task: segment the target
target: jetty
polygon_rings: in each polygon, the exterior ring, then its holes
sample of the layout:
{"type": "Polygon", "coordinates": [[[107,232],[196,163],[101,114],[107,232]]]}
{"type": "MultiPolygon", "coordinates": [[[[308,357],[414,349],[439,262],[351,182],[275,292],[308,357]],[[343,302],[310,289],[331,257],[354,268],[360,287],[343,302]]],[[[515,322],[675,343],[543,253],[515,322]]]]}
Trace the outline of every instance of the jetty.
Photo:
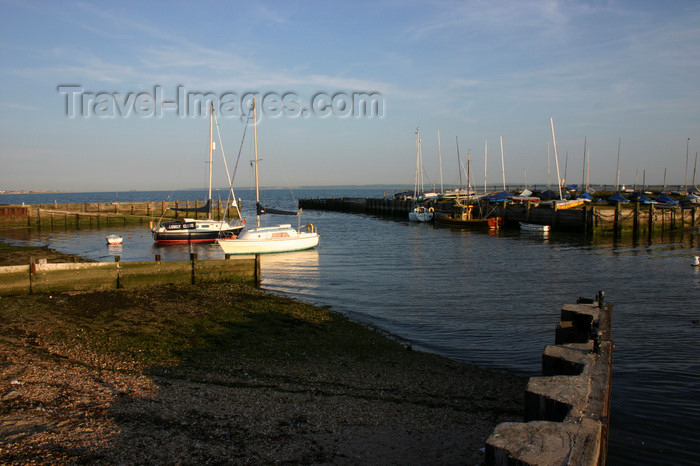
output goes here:
{"type": "MultiPolygon", "coordinates": [[[[62,203],[19,205],[0,205],[0,227],[24,227],[53,228],[62,227],[87,228],[115,225],[140,224],[163,218],[175,219],[184,217],[193,218],[206,218],[206,214],[193,212],[183,214],[172,208],[198,208],[206,206],[206,200],[191,200],[128,202],[98,202],[62,203]]],[[[233,206],[226,207],[226,203],[219,200],[212,202],[212,218],[217,220],[237,218],[236,210],[233,206]]]]}
{"type": "MultiPolygon", "coordinates": [[[[637,203],[609,205],[587,203],[580,207],[569,209],[557,208],[556,202],[552,205],[539,205],[535,202],[514,202],[505,201],[489,204],[489,216],[503,218],[505,228],[518,229],[520,222],[549,225],[552,231],[565,231],[589,234],[632,234],[636,236],[652,236],[656,233],[695,227],[700,224],[700,214],[697,206],[660,207],[653,204],[645,205],[637,203]]],[[[299,206],[305,209],[364,214],[408,220],[408,213],[416,205],[413,200],[401,198],[342,198],[311,198],[299,200],[299,206]]],[[[452,209],[452,204],[438,202],[434,204],[435,211],[452,209]]]]}
{"type": "Polygon", "coordinates": [[[486,441],[485,453],[487,466],[558,464],[577,464],[595,466],[606,464],[609,429],[612,368],[614,344],[612,338],[612,305],[604,302],[604,292],[600,291],[594,300],[579,298],[576,304],[566,304],[561,309],[561,320],[556,328],[554,345],[547,345],[543,351],[541,376],[529,378],[524,400],[524,422],[506,422],[498,425],[486,441]]]}

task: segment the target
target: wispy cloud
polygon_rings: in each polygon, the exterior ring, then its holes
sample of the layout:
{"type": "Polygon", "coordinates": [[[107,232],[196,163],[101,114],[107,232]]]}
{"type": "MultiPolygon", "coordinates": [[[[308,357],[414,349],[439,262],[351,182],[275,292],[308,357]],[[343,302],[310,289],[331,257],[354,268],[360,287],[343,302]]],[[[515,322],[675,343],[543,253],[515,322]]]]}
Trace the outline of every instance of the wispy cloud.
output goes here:
{"type": "MultiPolygon", "coordinates": [[[[91,4],[82,3],[72,6],[81,14],[73,15],[61,13],[63,19],[88,33],[105,39],[122,41],[118,55],[97,54],[89,44],[73,45],[65,43],[48,51],[36,51],[37,55],[43,56],[48,64],[43,66],[18,68],[13,73],[42,80],[48,75],[74,82],[90,81],[110,85],[134,86],[171,85],[181,84],[210,90],[238,88],[243,89],[257,89],[268,86],[287,87],[355,89],[377,90],[389,86],[386,82],[352,76],[332,75],[306,71],[304,67],[290,68],[275,63],[255,60],[241,55],[237,50],[246,48],[227,45],[208,46],[179,34],[175,34],[145,18],[121,12],[117,9],[99,9],[91,4]]],[[[283,23],[289,20],[264,6],[256,5],[254,10],[267,20],[283,23]]]]}
{"type": "Polygon", "coordinates": [[[39,110],[39,108],[34,106],[12,103],[2,103],[2,106],[5,107],[13,109],[22,110],[35,111],[39,110]]]}

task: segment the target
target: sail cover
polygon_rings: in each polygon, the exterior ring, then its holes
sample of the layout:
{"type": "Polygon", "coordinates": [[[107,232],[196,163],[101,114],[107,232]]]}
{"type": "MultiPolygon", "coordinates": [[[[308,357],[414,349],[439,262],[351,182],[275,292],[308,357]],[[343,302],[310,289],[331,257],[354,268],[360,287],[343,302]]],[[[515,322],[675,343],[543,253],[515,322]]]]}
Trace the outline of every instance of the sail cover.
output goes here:
{"type": "Polygon", "coordinates": [[[170,209],[172,210],[182,212],[206,213],[210,211],[211,204],[211,200],[209,199],[205,205],[200,207],[176,207],[170,209]]]}
{"type": "Polygon", "coordinates": [[[287,211],[275,209],[265,208],[262,204],[258,203],[256,204],[257,210],[257,214],[260,215],[268,214],[287,215],[298,215],[300,212],[291,211],[287,211]]]}

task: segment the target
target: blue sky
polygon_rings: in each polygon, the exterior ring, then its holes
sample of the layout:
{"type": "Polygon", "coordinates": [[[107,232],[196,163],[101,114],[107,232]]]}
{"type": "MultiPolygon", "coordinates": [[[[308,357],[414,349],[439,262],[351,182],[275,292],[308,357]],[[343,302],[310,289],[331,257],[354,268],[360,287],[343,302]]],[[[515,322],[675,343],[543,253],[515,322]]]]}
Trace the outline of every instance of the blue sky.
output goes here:
{"type": "MultiPolygon", "coordinates": [[[[618,143],[621,137],[621,183],[662,182],[666,170],[668,184],[684,184],[687,149],[691,178],[695,153],[700,150],[700,3],[693,1],[531,1],[215,2],[73,2],[0,0],[0,188],[77,190],[180,189],[205,186],[209,118],[164,107],[156,116],[157,103],[147,101],[141,116],[133,110],[124,116],[103,101],[97,111],[86,95],[118,96],[124,106],[135,103],[124,98],[159,91],[164,100],[173,100],[179,91],[241,96],[247,93],[294,95],[297,109],[308,108],[316,94],[376,93],[382,115],[342,116],[343,112],[261,115],[259,130],[262,184],[267,185],[413,184],[415,168],[415,129],[420,126],[425,170],[430,182],[439,182],[437,133],[439,129],[445,184],[458,183],[456,137],[463,157],[470,151],[477,186],[484,180],[484,144],[488,141],[488,184],[501,184],[500,136],[503,140],[507,183],[547,183],[547,150],[552,141],[550,118],[554,119],[561,176],[566,165],[567,182],[581,183],[585,137],[590,151],[591,183],[615,184],[618,143]],[[58,91],[61,85],[76,85],[75,98],[87,99],[87,115],[80,105],[71,117],[66,115],[67,93],[58,91]]],[[[234,164],[245,125],[232,114],[219,116],[219,126],[229,165],[234,164]]],[[[247,144],[235,183],[247,187],[252,181],[247,144]]],[[[551,178],[555,181],[554,150],[551,146],[551,178]]],[[[226,178],[219,175],[214,184],[224,187],[226,178]]],[[[216,154],[215,171],[223,168],[216,154]]]]}

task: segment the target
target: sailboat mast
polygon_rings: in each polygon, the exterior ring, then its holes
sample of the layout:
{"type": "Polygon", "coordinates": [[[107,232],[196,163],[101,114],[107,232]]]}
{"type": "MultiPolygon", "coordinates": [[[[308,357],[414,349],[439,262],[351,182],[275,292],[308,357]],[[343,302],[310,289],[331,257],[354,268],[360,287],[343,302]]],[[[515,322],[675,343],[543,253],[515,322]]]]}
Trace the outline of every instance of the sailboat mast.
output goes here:
{"type": "Polygon", "coordinates": [[[558,155],[556,142],[554,126],[553,122],[553,118],[550,118],[551,122],[553,138],[553,143],[555,155],[555,159],[557,172],[557,177],[558,185],[560,200],[563,199],[562,191],[561,186],[560,169],[559,171],[558,155]]]}
{"type": "Polygon", "coordinates": [[[589,184],[590,166],[590,148],[588,148],[587,158],[586,175],[585,192],[588,192],[589,188],[589,184]]]}
{"type": "Polygon", "coordinates": [[[689,144],[690,138],[687,138],[686,158],[685,171],[685,186],[686,194],[688,194],[689,193],[688,188],[688,172],[689,152],[689,144]]]}
{"type": "Polygon", "coordinates": [[[505,191],[506,189],[505,175],[504,158],[503,143],[503,139],[501,135],[500,139],[501,151],[502,171],[503,190],[505,191]]]}
{"type": "Polygon", "coordinates": [[[460,178],[460,184],[459,188],[461,191],[462,187],[462,169],[459,151],[458,138],[458,136],[456,136],[457,155],[458,161],[458,171],[460,178]]]}
{"type": "MultiPolygon", "coordinates": [[[[256,212],[258,211],[257,207],[260,201],[259,194],[258,162],[258,147],[257,124],[257,105],[256,98],[253,98],[253,105],[254,127],[254,164],[255,182],[256,204],[256,212]]],[[[260,225],[260,217],[259,212],[256,216],[256,225],[259,229],[260,225]]]]}
{"type": "Polygon", "coordinates": [[[582,173],[582,178],[581,187],[583,190],[583,188],[585,184],[586,164],[586,149],[587,137],[585,137],[584,140],[583,164],[582,173]]]}
{"type": "Polygon", "coordinates": [[[419,192],[421,195],[425,192],[424,187],[423,177],[422,148],[422,142],[419,137],[418,144],[418,149],[419,171],[419,192]]]}
{"type": "Polygon", "coordinates": [[[485,141],[485,154],[484,173],[484,194],[488,193],[487,192],[487,138],[485,141]]]}
{"type": "Polygon", "coordinates": [[[212,155],[214,142],[213,141],[213,118],[214,108],[213,103],[210,103],[210,132],[208,157],[208,197],[209,207],[207,215],[208,215],[208,219],[211,219],[211,210],[212,188],[212,168],[213,162],[212,155]]]}
{"type": "Polygon", "coordinates": [[[619,138],[618,147],[617,161],[616,176],[616,192],[619,192],[620,178],[620,170],[619,166],[620,158],[621,138],[622,137],[619,138]]]}
{"type": "Polygon", "coordinates": [[[439,163],[440,169],[440,177],[441,191],[440,189],[441,194],[444,193],[443,180],[442,162],[441,151],[440,135],[440,131],[438,129],[437,133],[438,139],[439,163]]]}
{"type": "Polygon", "coordinates": [[[470,199],[471,193],[470,174],[470,152],[468,152],[467,169],[467,185],[468,199],[470,199]]]}
{"type": "Polygon", "coordinates": [[[552,191],[551,190],[551,168],[550,157],[551,159],[550,150],[550,144],[548,141],[547,148],[547,182],[548,190],[552,191]]]}
{"type": "Polygon", "coordinates": [[[419,186],[420,157],[420,143],[419,128],[418,126],[415,133],[416,135],[416,168],[414,184],[414,199],[417,200],[420,193],[419,186]]]}
{"type": "Polygon", "coordinates": [[[667,168],[664,168],[663,186],[662,190],[665,194],[666,188],[666,182],[667,168]]]}

